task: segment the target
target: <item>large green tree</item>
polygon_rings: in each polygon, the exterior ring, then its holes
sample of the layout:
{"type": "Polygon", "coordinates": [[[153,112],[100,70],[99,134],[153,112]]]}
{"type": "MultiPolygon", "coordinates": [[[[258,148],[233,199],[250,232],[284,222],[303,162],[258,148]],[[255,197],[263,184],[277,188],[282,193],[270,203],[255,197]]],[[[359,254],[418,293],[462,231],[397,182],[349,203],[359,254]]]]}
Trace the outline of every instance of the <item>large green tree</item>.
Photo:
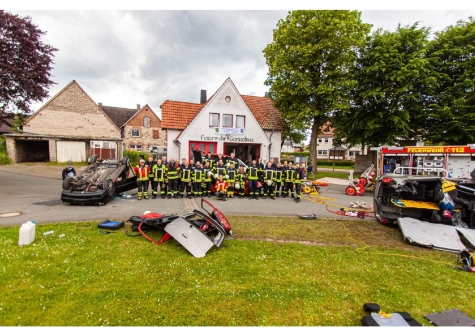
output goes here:
{"type": "Polygon", "coordinates": [[[441,32],[436,33],[436,38],[431,42],[429,56],[435,70],[439,75],[438,81],[440,85],[433,97],[433,103],[426,121],[427,139],[434,143],[460,145],[475,143],[475,20],[471,17],[466,21],[459,21],[456,25],[448,27],[441,32]]]}
{"type": "Polygon", "coordinates": [[[357,84],[352,90],[352,99],[351,108],[337,111],[332,122],[336,128],[335,137],[350,146],[357,145],[367,146],[390,145],[397,144],[400,140],[422,138],[425,116],[434,87],[437,86],[437,79],[427,58],[428,39],[430,32],[428,28],[420,27],[416,24],[404,27],[400,26],[394,32],[378,29],[369,37],[364,47],[360,49],[356,69],[354,73],[357,84]]]}
{"type": "Polygon", "coordinates": [[[357,47],[363,44],[366,36],[370,31],[371,25],[361,22],[361,13],[357,11],[335,10],[298,10],[290,12],[285,19],[280,19],[273,33],[273,41],[263,51],[269,70],[265,84],[270,86],[268,95],[273,101],[275,106],[294,129],[311,129],[310,150],[310,164],[316,167],[316,155],[317,137],[321,128],[329,119],[334,111],[349,108],[350,88],[356,85],[352,73],[356,58],[357,47]]]}

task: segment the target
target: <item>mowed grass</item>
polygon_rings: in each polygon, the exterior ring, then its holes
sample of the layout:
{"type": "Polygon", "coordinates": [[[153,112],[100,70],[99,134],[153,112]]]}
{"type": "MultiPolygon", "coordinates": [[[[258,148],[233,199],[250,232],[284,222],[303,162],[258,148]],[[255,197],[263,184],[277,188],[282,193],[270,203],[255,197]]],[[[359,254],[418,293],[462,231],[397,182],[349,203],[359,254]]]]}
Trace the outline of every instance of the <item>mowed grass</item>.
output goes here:
{"type": "Polygon", "coordinates": [[[310,174],[307,178],[308,180],[312,180],[319,179],[327,177],[334,178],[339,178],[343,179],[348,180],[349,175],[348,173],[336,172],[316,172],[318,173],[310,174]]]}
{"type": "MultiPolygon", "coordinates": [[[[65,223],[38,225],[36,239],[32,245],[18,247],[18,227],[0,229],[0,257],[2,261],[0,283],[0,326],[215,326],[358,326],[364,313],[362,306],[366,302],[378,302],[385,312],[407,311],[422,324],[430,325],[423,315],[454,308],[474,317],[475,305],[475,275],[454,269],[456,254],[415,247],[404,243],[397,227],[387,227],[371,220],[342,221],[325,219],[310,221],[286,217],[229,216],[235,240],[226,240],[220,249],[212,248],[204,258],[196,259],[174,240],[158,246],[141,237],[130,237],[125,234],[127,227],[110,234],[101,234],[96,222],[65,223]],[[40,234],[53,229],[54,235],[44,236],[40,234]]],[[[150,236],[157,240],[162,234],[151,231],[150,236]]]]}

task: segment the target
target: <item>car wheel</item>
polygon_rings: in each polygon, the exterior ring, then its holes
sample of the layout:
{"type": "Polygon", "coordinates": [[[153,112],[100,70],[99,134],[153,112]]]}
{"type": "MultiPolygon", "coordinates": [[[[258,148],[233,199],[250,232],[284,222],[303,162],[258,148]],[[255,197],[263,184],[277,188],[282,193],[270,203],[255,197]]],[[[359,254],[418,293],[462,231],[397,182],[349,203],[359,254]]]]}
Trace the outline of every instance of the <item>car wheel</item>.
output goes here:
{"type": "Polygon", "coordinates": [[[357,191],[355,187],[351,186],[348,186],[345,191],[347,195],[352,196],[356,195],[357,191]]]}
{"type": "Polygon", "coordinates": [[[107,178],[109,179],[105,179],[103,183],[103,189],[106,190],[107,190],[109,196],[112,196],[114,194],[115,190],[115,185],[111,178],[107,178]]]}
{"type": "Polygon", "coordinates": [[[123,157],[122,161],[122,165],[127,166],[128,166],[129,159],[126,155],[126,157],[123,157]]]}
{"type": "Polygon", "coordinates": [[[89,159],[89,164],[93,164],[97,161],[98,157],[97,155],[92,155],[89,159]]]}
{"type": "Polygon", "coordinates": [[[63,190],[68,190],[72,189],[70,187],[70,181],[74,179],[73,177],[69,176],[67,176],[63,181],[63,185],[62,183],[63,190]]]}

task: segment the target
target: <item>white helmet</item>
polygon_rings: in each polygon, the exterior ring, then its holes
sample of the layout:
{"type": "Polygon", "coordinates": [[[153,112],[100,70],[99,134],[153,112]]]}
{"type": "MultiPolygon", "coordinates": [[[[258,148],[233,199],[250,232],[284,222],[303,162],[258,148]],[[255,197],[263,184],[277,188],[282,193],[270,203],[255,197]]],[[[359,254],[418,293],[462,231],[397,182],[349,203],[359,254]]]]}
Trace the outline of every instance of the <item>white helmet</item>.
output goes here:
{"type": "Polygon", "coordinates": [[[272,185],[272,180],[267,180],[267,185],[270,186],[272,185]]]}
{"type": "Polygon", "coordinates": [[[212,174],[212,172],[210,171],[208,171],[208,174],[207,174],[209,178],[212,174]]]}
{"type": "Polygon", "coordinates": [[[235,184],[235,189],[238,190],[240,189],[240,184],[238,183],[235,184]]]}
{"type": "Polygon", "coordinates": [[[218,179],[219,175],[218,177],[218,174],[215,174],[214,177],[216,179],[218,179]]]}
{"type": "Polygon", "coordinates": [[[229,179],[229,175],[227,173],[225,176],[225,179],[229,179]]]}

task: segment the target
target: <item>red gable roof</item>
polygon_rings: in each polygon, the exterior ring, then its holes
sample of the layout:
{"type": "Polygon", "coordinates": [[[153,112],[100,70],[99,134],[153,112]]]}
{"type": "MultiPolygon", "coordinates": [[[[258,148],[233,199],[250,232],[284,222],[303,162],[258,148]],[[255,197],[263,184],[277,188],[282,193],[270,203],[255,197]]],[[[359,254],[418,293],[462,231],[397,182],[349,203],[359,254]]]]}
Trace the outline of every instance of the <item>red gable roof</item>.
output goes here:
{"type": "Polygon", "coordinates": [[[183,102],[166,100],[161,106],[162,112],[162,129],[185,129],[198,113],[202,108],[205,104],[200,104],[183,102]]]}
{"type": "MultiPolygon", "coordinates": [[[[201,104],[173,101],[167,100],[161,105],[162,111],[162,128],[167,129],[185,129],[206,104],[201,104]]],[[[242,95],[241,96],[251,112],[254,116],[262,129],[268,129],[283,130],[283,119],[279,111],[278,111],[273,107],[271,98],[242,95]]],[[[209,102],[211,98],[207,100],[209,102]]]]}

